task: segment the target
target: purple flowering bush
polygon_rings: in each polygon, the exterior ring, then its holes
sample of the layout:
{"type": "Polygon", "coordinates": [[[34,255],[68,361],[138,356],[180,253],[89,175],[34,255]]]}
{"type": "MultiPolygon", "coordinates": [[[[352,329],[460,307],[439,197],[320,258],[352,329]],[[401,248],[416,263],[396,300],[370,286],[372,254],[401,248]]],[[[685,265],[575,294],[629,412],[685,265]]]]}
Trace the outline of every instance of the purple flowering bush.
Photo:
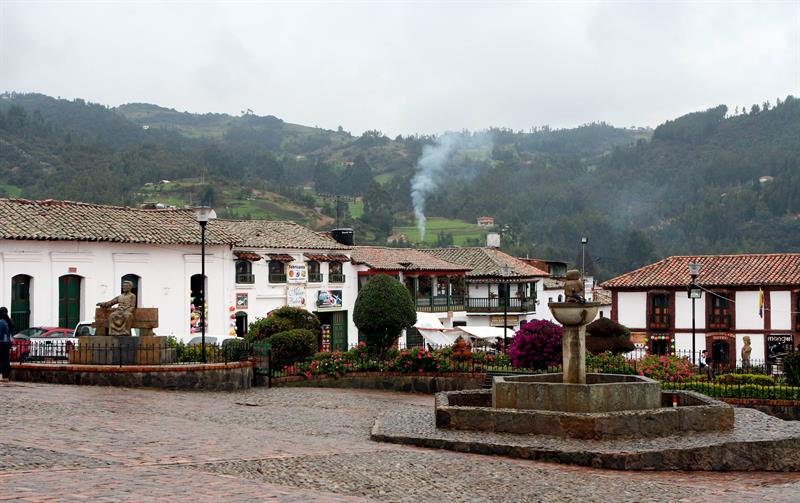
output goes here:
{"type": "Polygon", "coordinates": [[[562,353],[561,340],[563,333],[563,327],[545,320],[533,320],[521,326],[509,344],[508,354],[513,366],[517,368],[539,369],[543,370],[550,366],[556,366],[562,364],[562,353]]]}

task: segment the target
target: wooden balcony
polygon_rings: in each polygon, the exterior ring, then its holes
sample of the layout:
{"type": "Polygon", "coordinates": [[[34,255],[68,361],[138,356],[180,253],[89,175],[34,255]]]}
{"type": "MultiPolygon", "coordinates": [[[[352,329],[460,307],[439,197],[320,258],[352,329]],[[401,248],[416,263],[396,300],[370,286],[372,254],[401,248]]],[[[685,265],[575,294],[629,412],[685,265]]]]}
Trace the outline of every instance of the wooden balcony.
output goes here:
{"type": "Polygon", "coordinates": [[[323,274],[321,273],[309,273],[308,277],[308,281],[311,283],[319,283],[323,282],[323,274]]]}
{"type": "Polygon", "coordinates": [[[287,279],[287,278],[286,274],[271,274],[273,273],[269,274],[269,282],[278,284],[279,283],[286,283],[287,279]]]}
{"type": "Polygon", "coordinates": [[[464,297],[461,295],[437,295],[432,297],[418,296],[415,300],[415,306],[417,311],[422,312],[436,312],[459,311],[464,310],[464,297]]]}
{"type": "Polygon", "coordinates": [[[707,329],[716,330],[729,330],[732,328],[731,323],[731,315],[727,313],[721,314],[710,314],[707,319],[707,329]]]}
{"type": "Polygon", "coordinates": [[[649,318],[648,328],[653,329],[669,329],[671,326],[671,314],[667,313],[661,313],[659,314],[651,314],[649,318]]]}
{"type": "MultiPolygon", "coordinates": [[[[504,299],[500,298],[479,298],[471,297],[466,300],[466,312],[502,313],[506,308],[504,305],[504,299]]],[[[535,303],[534,299],[508,298],[507,312],[512,313],[535,312],[535,303]]]]}
{"type": "Polygon", "coordinates": [[[255,275],[253,274],[237,274],[236,277],[236,283],[239,284],[254,284],[255,282],[255,275]]]}
{"type": "Polygon", "coordinates": [[[329,283],[345,283],[345,275],[343,274],[329,274],[329,283]]]}

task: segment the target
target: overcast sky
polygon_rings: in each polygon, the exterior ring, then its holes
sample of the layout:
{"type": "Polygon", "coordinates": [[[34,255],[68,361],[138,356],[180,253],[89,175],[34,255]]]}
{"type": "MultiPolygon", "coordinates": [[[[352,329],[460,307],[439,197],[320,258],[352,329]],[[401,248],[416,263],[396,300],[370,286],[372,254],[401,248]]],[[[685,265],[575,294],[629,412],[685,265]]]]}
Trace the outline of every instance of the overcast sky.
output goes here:
{"type": "Polygon", "coordinates": [[[245,2],[168,4],[137,2],[21,2],[0,0],[0,90],[41,93],[70,98],[78,97],[113,106],[129,102],[149,102],[183,111],[239,113],[248,107],[260,115],[272,114],[290,122],[335,129],[339,124],[356,135],[367,129],[379,129],[389,134],[428,133],[499,126],[525,130],[536,124],[566,127],[602,120],[619,126],[656,125],[669,118],[722,103],[739,106],[800,94],[800,0],[756,3],[712,2],[543,2],[531,3],[419,2],[283,3],[245,2]]]}

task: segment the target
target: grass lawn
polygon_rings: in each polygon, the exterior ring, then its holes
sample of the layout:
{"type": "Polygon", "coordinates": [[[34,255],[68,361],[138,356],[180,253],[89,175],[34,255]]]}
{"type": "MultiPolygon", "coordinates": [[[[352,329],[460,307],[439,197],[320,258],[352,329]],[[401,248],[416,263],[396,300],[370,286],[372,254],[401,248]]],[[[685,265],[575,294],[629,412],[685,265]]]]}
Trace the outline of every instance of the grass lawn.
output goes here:
{"type": "Polygon", "coordinates": [[[16,186],[2,183],[0,183],[0,190],[4,191],[10,198],[19,198],[22,193],[22,189],[16,186]]]}
{"type": "Polygon", "coordinates": [[[351,217],[355,219],[360,218],[363,214],[363,201],[358,202],[350,202],[348,206],[348,210],[351,217]]]}
{"type": "MultiPolygon", "coordinates": [[[[438,234],[442,231],[453,235],[454,245],[464,245],[467,238],[478,239],[482,244],[485,240],[486,230],[478,227],[477,224],[470,223],[460,220],[449,219],[438,217],[432,217],[427,219],[424,243],[428,245],[433,245],[436,243],[438,234]]],[[[401,233],[406,235],[410,242],[415,243],[420,243],[419,232],[416,226],[406,226],[402,227],[394,227],[393,234],[401,233]]]]}

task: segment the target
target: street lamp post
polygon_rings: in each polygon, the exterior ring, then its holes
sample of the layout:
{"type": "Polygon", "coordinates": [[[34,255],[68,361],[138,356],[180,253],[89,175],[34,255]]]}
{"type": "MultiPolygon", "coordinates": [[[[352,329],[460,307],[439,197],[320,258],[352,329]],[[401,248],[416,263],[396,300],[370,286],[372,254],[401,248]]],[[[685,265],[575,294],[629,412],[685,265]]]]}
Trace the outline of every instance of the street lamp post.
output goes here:
{"type": "Polygon", "coordinates": [[[507,325],[508,305],[509,288],[508,279],[511,273],[511,268],[506,265],[503,265],[500,270],[501,275],[504,279],[503,287],[504,293],[503,297],[504,319],[504,349],[507,354],[508,350],[507,325]]]}
{"type": "Polygon", "coordinates": [[[702,290],[696,286],[696,279],[701,268],[701,264],[692,262],[688,266],[689,271],[691,278],[688,294],[692,302],[692,365],[696,364],[696,315],[695,307],[696,299],[701,298],[702,294],[702,290]]]}
{"type": "Polygon", "coordinates": [[[200,301],[201,346],[201,361],[206,364],[206,347],[205,342],[206,322],[205,318],[206,300],[206,286],[205,263],[205,232],[208,221],[216,218],[216,214],[212,208],[205,206],[195,207],[195,215],[201,229],[201,278],[200,301]]]}
{"type": "Polygon", "coordinates": [[[581,237],[582,258],[581,263],[581,273],[582,281],[585,276],[585,254],[586,246],[588,243],[588,237],[581,237]]]}

